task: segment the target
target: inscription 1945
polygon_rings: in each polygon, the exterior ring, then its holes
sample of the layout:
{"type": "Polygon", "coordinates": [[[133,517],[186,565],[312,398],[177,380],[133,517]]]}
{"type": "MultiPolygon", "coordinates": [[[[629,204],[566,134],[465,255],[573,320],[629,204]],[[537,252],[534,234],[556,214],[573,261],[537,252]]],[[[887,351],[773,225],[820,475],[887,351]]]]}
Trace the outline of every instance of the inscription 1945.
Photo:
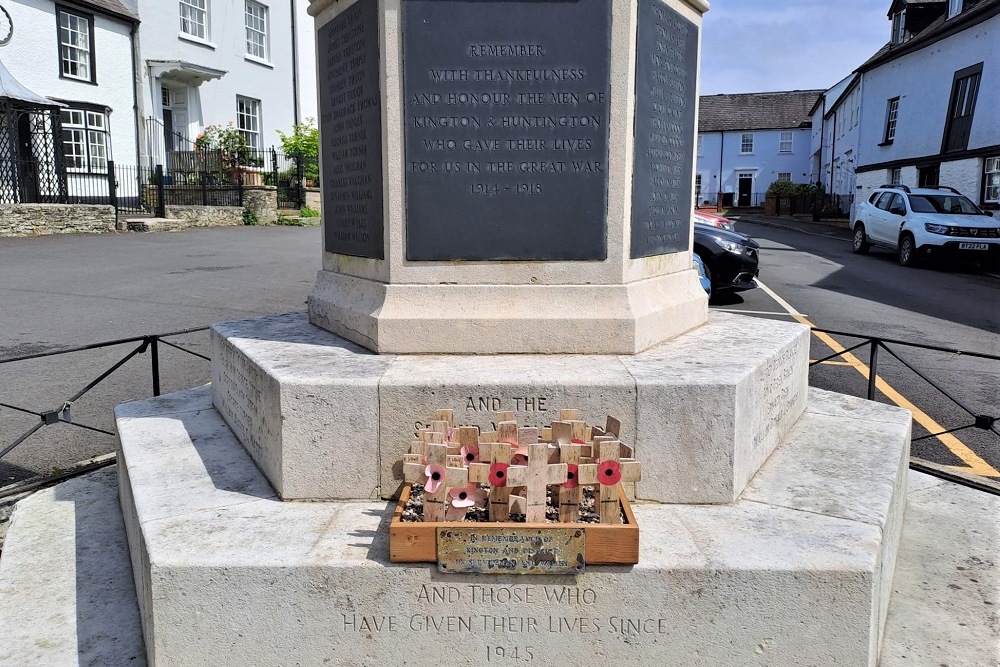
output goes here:
{"type": "Polygon", "coordinates": [[[638,17],[632,224],[631,239],[631,257],[636,258],[687,250],[689,244],[692,208],[693,148],[697,57],[699,36],[697,26],[658,0],[639,0],[638,17]]]}
{"type": "Polygon", "coordinates": [[[408,260],[512,260],[605,259],[606,253],[607,162],[610,110],[610,0],[475,2],[447,2],[439,0],[409,0],[403,4],[406,180],[408,260]]]}

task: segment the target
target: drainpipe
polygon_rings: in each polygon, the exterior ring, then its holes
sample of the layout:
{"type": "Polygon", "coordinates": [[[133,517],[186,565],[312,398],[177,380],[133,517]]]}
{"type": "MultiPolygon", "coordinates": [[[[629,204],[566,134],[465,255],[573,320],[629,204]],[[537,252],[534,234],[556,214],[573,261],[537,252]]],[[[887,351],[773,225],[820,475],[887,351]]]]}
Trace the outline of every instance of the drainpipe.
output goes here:
{"type": "Polygon", "coordinates": [[[722,175],[723,163],[724,142],[725,132],[721,131],[720,150],[720,158],[718,176],[717,201],[717,212],[721,212],[722,205],[723,183],[722,175]]]}
{"type": "Polygon", "coordinates": [[[299,90],[298,73],[297,34],[296,0],[290,0],[291,16],[292,73],[293,101],[293,108],[294,122],[296,125],[300,124],[299,90]]]}
{"type": "Polygon", "coordinates": [[[832,197],[834,194],[834,166],[836,146],[837,111],[835,109],[833,116],[832,130],[831,163],[830,188],[829,193],[832,197]]]}
{"type": "Polygon", "coordinates": [[[135,135],[135,153],[138,167],[144,163],[142,151],[144,132],[143,112],[139,90],[141,83],[141,77],[138,67],[138,63],[140,50],[138,34],[139,22],[133,21],[130,32],[132,81],[133,107],[136,128],[135,135]]]}

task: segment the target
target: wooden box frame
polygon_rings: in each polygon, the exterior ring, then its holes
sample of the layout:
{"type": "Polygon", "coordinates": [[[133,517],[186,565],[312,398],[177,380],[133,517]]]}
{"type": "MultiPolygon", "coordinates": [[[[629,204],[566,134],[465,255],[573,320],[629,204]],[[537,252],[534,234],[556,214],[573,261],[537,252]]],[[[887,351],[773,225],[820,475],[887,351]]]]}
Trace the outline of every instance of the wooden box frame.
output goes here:
{"type": "Polygon", "coordinates": [[[589,565],[604,565],[637,564],[639,555],[639,528],[624,491],[619,497],[622,513],[625,520],[623,524],[577,523],[514,523],[508,524],[492,522],[479,524],[468,522],[402,522],[402,516],[412,491],[411,484],[407,483],[403,488],[389,527],[390,535],[390,561],[396,563],[437,562],[437,528],[471,529],[478,525],[485,527],[499,527],[510,525],[522,528],[552,529],[556,528],[579,527],[585,531],[585,563],[589,565]]]}

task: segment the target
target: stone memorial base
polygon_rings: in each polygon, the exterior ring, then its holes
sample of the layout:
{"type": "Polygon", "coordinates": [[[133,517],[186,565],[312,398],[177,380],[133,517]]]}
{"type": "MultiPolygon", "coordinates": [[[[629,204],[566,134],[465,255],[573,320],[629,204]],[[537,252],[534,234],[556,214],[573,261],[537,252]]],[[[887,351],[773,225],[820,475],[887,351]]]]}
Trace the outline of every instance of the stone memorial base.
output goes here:
{"type": "Polygon", "coordinates": [[[444,657],[459,664],[584,662],[595,659],[644,664],[725,666],[827,664],[871,666],[877,661],[902,521],[910,428],[908,412],[805,387],[808,333],[799,325],[719,314],[693,332],[638,356],[377,356],[309,324],[298,314],[219,324],[212,329],[213,385],[118,407],[120,492],[149,664],[154,667],[196,665],[278,664],[439,665],[444,657]],[[610,412],[622,419],[623,441],[633,441],[644,472],[632,509],[640,529],[638,565],[589,567],[576,576],[443,575],[433,564],[390,564],[388,529],[394,505],[374,498],[391,495],[399,486],[396,466],[419,418],[437,408],[454,408],[457,422],[487,426],[495,409],[515,409],[522,420],[546,423],[563,407],[576,407],[591,424],[610,412]]]}
{"type": "Polygon", "coordinates": [[[634,354],[702,325],[707,319],[707,302],[694,270],[686,270],[625,284],[527,285],[392,284],[321,270],[308,300],[311,323],[380,353],[403,354],[634,354]]]}
{"type": "Polygon", "coordinates": [[[308,323],[301,313],[214,324],[211,336],[213,402],[282,499],[364,499],[396,496],[402,484],[402,461],[420,421],[440,409],[454,409],[457,423],[491,430],[496,410],[513,410],[522,425],[549,425],[564,408],[576,408],[587,423],[603,423],[609,413],[622,421],[622,440],[634,445],[644,471],[636,490],[637,498],[664,502],[729,503],[736,499],[802,412],[806,403],[809,333],[802,325],[713,313],[708,325],[637,355],[377,355],[308,323]]]}
{"type": "Polygon", "coordinates": [[[213,406],[208,387],[119,407],[121,496],[150,666],[279,664],[394,665],[486,664],[496,662],[551,664],[600,660],[616,664],[745,666],[824,665],[875,665],[885,616],[904,504],[910,421],[905,411],[811,389],[806,409],[736,502],[713,506],[637,502],[633,509],[641,530],[638,566],[592,566],[579,576],[514,576],[440,575],[433,565],[392,565],[387,560],[391,502],[282,502],[213,406]]]}

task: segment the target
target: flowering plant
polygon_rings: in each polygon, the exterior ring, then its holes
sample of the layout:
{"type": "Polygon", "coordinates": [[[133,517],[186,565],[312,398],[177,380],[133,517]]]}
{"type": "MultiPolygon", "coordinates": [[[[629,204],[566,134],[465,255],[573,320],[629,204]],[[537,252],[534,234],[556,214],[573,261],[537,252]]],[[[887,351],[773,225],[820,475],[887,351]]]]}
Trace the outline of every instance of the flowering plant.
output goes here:
{"type": "Polygon", "coordinates": [[[243,133],[235,127],[231,120],[226,126],[212,125],[206,127],[203,132],[199,134],[195,141],[195,150],[201,152],[219,151],[221,162],[227,167],[232,168],[243,165],[252,165],[258,162],[252,154],[252,149],[243,133]]]}

